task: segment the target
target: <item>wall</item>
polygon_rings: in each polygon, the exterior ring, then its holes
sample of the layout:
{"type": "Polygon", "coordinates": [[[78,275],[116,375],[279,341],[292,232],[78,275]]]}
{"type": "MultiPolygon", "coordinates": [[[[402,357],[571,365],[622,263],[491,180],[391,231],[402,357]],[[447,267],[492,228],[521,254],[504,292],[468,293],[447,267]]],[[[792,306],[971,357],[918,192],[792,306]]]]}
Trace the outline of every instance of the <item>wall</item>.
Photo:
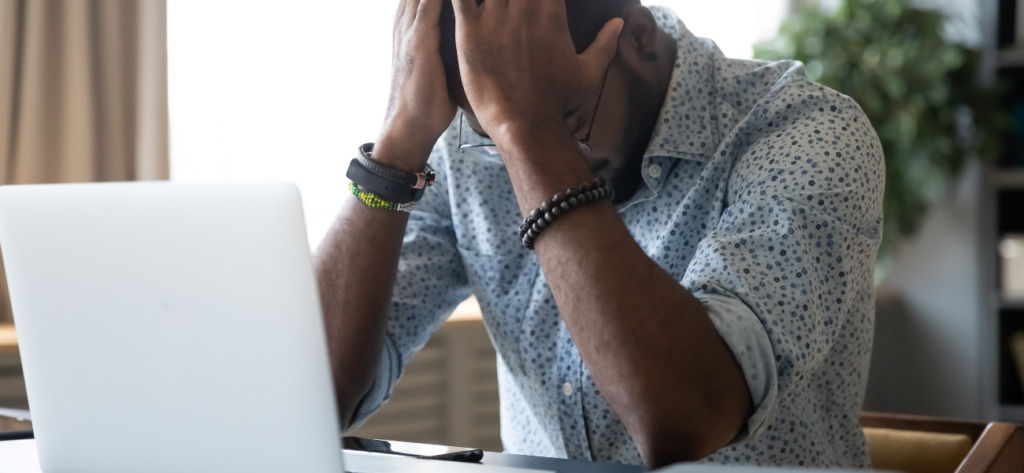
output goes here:
{"type": "Polygon", "coordinates": [[[988,311],[985,305],[987,294],[987,273],[983,262],[989,255],[981,253],[984,226],[986,221],[984,195],[984,173],[980,165],[974,164],[951,186],[947,195],[933,205],[917,236],[905,242],[899,249],[894,263],[879,291],[875,344],[865,409],[870,410],[975,419],[992,416],[985,412],[986,387],[992,384],[983,368],[993,363],[986,356],[988,311]]]}

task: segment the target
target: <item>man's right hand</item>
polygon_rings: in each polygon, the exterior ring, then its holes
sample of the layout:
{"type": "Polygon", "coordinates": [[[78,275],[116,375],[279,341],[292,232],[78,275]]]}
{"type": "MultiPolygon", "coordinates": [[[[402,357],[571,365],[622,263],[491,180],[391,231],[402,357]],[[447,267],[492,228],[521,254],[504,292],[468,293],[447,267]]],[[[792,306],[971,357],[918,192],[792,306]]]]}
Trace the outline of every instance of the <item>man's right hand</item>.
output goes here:
{"type": "Polygon", "coordinates": [[[440,31],[439,22],[443,0],[400,0],[394,23],[392,79],[388,108],[382,131],[374,150],[374,158],[403,171],[418,172],[423,169],[433,146],[454,118],[457,108],[448,95],[445,73],[439,50],[440,44],[440,31]]]}

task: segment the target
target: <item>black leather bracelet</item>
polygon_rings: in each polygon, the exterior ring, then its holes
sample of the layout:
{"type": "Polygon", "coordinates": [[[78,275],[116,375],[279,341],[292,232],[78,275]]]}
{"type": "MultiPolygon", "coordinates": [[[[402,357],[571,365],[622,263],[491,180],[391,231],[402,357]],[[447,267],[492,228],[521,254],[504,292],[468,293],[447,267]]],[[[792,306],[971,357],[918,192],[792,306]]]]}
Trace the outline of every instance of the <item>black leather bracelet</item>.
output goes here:
{"type": "Polygon", "coordinates": [[[377,175],[392,181],[419,188],[433,185],[436,176],[432,168],[427,164],[423,172],[417,173],[406,172],[393,169],[382,163],[372,158],[372,153],[374,149],[374,143],[366,143],[358,148],[359,152],[357,158],[364,168],[377,175]]]}
{"type": "Polygon", "coordinates": [[[401,204],[419,201],[424,194],[425,188],[416,188],[384,178],[365,168],[358,159],[352,159],[346,175],[350,180],[361,188],[378,196],[390,202],[401,204]]]}
{"type": "Polygon", "coordinates": [[[558,194],[548,201],[543,202],[539,208],[533,210],[524,220],[519,229],[519,237],[526,248],[533,250],[536,239],[541,233],[558,219],[580,205],[604,198],[614,199],[614,191],[603,178],[594,178],[594,179],[564,192],[558,194]]]}
{"type": "Polygon", "coordinates": [[[371,154],[374,147],[374,143],[368,143],[359,147],[359,154],[352,161],[346,174],[349,179],[361,188],[375,194],[388,201],[400,204],[419,201],[423,196],[425,188],[433,185],[437,176],[428,164],[422,173],[413,173],[396,170],[387,166],[372,158],[371,154]]]}

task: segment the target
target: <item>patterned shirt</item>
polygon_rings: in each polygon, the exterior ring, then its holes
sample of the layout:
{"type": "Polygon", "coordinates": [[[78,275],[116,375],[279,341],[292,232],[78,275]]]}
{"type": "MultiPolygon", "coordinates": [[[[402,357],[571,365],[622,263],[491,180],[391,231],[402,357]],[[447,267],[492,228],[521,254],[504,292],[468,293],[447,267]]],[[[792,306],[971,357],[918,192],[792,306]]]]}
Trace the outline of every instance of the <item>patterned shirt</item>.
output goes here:
{"type": "MultiPolygon", "coordinates": [[[[851,98],[809,81],[798,61],[767,62],[727,59],[711,40],[695,38],[669,9],[651,7],[661,28],[678,40],[678,56],[659,120],[642,162],[643,182],[634,197],[617,207],[622,220],[646,254],[702,302],[712,322],[738,360],[747,381],[755,410],[733,443],[703,460],[710,463],[863,467],[870,465],[864,437],[858,423],[867,378],[874,323],[873,266],[880,241],[884,168],[881,146],[864,113],[851,98]]],[[[516,234],[522,218],[506,168],[491,147],[458,151],[456,121],[438,143],[429,159],[439,178],[411,216],[404,238],[382,362],[374,386],[359,407],[358,423],[386,402],[402,368],[461,301],[475,293],[498,356],[502,440],[509,453],[640,464],[643,460],[619,417],[600,393],[568,331],[535,254],[523,248],[516,234]]],[[[464,139],[472,143],[488,142],[466,128],[464,139]]]]}

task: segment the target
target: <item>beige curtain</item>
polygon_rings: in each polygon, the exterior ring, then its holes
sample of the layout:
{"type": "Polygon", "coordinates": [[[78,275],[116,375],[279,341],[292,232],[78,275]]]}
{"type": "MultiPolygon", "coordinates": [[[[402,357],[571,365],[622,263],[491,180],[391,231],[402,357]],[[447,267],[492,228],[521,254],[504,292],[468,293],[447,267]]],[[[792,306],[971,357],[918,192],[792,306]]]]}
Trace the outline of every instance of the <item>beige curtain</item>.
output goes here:
{"type": "MultiPolygon", "coordinates": [[[[149,180],[169,178],[166,53],[166,0],[0,0],[0,184],[149,180]]],[[[11,322],[6,281],[0,273],[0,323],[11,322]]]]}

